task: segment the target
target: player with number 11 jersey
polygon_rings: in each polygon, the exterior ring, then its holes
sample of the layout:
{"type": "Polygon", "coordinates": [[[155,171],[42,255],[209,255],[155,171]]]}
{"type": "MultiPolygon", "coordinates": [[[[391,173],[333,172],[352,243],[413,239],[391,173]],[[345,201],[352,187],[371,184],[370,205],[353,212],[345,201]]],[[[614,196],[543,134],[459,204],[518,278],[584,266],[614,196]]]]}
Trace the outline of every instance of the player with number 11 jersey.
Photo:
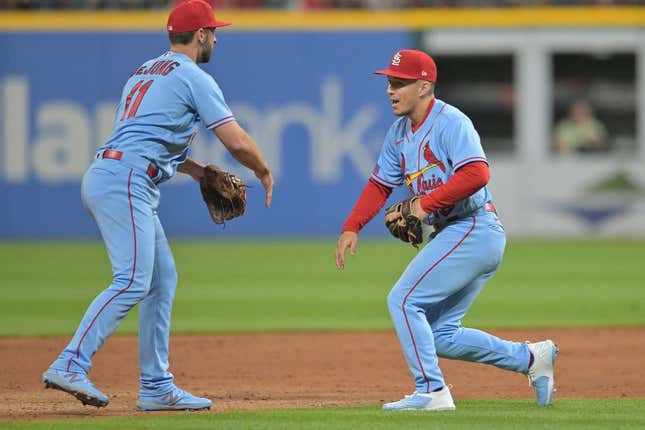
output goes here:
{"type": "Polygon", "coordinates": [[[215,80],[186,55],[169,51],[160,56],[148,61],[136,69],[125,84],[119,105],[116,112],[116,120],[112,135],[102,149],[113,149],[135,154],[150,159],[160,170],[162,175],[160,179],[165,180],[173,176],[176,164],[184,161],[188,149],[198,130],[198,126],[201,122],[208,129],[212,129],[231,121],[235,121],[235,117],[226,103],[221,90],[215,80]]]}
{"type": "Polygon", "coordinates": [[[167,26],[171,46],[169,51],[137,67],[126,82],[116,113],[113,134],[101,148],[82,179],[81,194],[84,204],[97,224],[106,247],[112,270],[112,282],[91,303],[70,343],[43,374],[44,386],[69,393],[85,404],[101,407],[108,406],[109,397],[95,387],[89,379],[93,357],[135,305],[139,305],[139,346],[140,386],[137,408],[144,411],[209,409],[212,405],[209,399],[196,396],[176,386],[169,370],[169,338],[171,313],[178,279],[174,259],[157,211],[160,201],[159,183],[169,179],[177,172],[189,175],[199,183],[204,176],[205,166],[187,156],[189,146],[197,133],[199,123],[214,133],[234,158],[255,173],[266,191],[265,206],[270,207],[274,179],[268,165],[254,140],[238,125],[214,79],[196,65],[208,62],[216,42],[215,28],[231,24],[215,19],[211,5],[204,0],[184,0],[176,4],[169,16],[167,26]]]}

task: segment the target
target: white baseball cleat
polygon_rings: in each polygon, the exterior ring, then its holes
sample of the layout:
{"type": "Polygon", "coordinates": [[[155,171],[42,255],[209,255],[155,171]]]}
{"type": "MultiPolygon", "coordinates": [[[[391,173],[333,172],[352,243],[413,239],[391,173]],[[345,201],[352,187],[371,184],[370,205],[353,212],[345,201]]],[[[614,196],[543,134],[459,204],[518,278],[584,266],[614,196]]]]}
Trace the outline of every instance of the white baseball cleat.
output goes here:
{"type": "Polygon", "coordinates": [[[399,401],[383,404],[383,411],[412,410],[439,411],[447,411],[456,409],[448,386],[445,386],[439,391],[428,393],[419,393],[416,391],[410,395],[407,395],[399,401]]]}
{"type": "Polygon", "coordinates": [[[529,385],[534,387],[536,394],[536,404],[541,407],[549,405],[552,401],[552,397],[555,390],[554,371],[556,358],[558,349],[555,343],[551,340],[546,340],[541,342],[533,343],[526,342],[529,350],[533,355],[534,359],[533,363],[528,370],[527,374],[529,381],[529,385]]]}
{"type": "Polygon", "coordinates": [[[146,396],[140,395],[137,404],[137,409],[144,411],[186,410],[190,411],[211,409],[212,404],[211,400],[194,395],[174,386],[172,390],[162,395],[148,395],[146,396]]]}
{"type": "Polygon", "coordinates": [[[109,402],[109,398],[91,383],[86,374],[81,373],[67,372],[60,370],[50,368],[42,375],[42,379],[45,384],[45,388],[56,389],[71,394],[85,405],[90,405],[98,408],[107,406],[109,402]]]}

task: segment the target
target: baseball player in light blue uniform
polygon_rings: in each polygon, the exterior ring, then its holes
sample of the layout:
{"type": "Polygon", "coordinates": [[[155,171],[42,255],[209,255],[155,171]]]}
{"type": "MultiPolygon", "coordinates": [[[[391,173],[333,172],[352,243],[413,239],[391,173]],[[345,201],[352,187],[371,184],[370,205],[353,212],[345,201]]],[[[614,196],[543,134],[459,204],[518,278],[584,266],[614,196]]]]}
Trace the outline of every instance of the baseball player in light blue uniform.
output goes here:
{"type": "Polygon", "coordinates": [[[204,166],[187,157],[188,149],[197,132],[199,123],[213,131],[236,159],[255,172],[265,189],[267,208],[271,202],[273,179],[267,163],[252,138],[240,128],[225,101],[222,92],[212,77],[195,64],[209,61],[215,42],[215,28],[231,24],[215,20],[211,6],[203,0],[188,0],[177,4],[167,19],[171,50],[137,68],[127,81],[117,110],[112,135],[83,177],[81,191],[83,202],[99,227],[112,265],[113,279],[109,287],[96,297],[88,309],[70,343],[42,376],[46,386],[70,393],[83,403],[99,407],[106,406],[110,400],[89,381],[88,376],[94,355],[133,307],[139,303],[139,335],[140,389],[137,407],[142,410],[210,409],[211,401],[191,394],[175,386],[173,376],[169,371],[169,335],[171,312],[177,281],[175,263],[157,212],[160,196],[158,184],[171,178],[178,170],[200,181],[204,166]]]}
{"type": "Polygon", "coordinates": [[[535,343],[522,343],[507,341],[482,331],[461,326],[461,320],[479,293],[501,263],[506,241],[504,229],[492,202],[492,196],[486,185],[488,178],[488,165],[479,137],[468,117],[456,108],[434,97],[434,85],[437,73],[434,61],[423,51],[403,50],[396,53],[387,69],[376,72],[388,76],[388,93],[395,114],[401,116],[390,128],[369,182],[346,223],[337,244],[336,261],[338,267],[343,269],[346,249],[353,255],[358,241],[358,232],[383,206],[392,188],[404,185],[416,196],[420,197],[413,206],[413,213],[435,228],[430,240],[411,261],[388,295],[387,304],[409,368],[414,378],[415,390],[413,394],[383,406],[383,410],[454,410],[454,402],[438,363],[438,357],[485,363],[504,369],[527,374],[536,391],[538,406],[550,404],[554,387],[554,367],[557,348],[551,340],[535,343]]]}

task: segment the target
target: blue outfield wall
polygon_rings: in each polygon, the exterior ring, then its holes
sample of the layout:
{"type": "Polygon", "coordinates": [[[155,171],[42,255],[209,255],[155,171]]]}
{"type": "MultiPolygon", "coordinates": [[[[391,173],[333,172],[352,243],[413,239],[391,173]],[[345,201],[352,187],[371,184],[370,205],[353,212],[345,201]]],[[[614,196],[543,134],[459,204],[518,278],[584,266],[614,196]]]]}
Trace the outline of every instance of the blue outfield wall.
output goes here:
{"type": "MultiPolygon", "coordinates": [[[[409,31],[279,32],[240,32],[220,30],[213,60],[203,67],[216,78],[240,123],[255,137],[274,170],[277,181],[272,209],[263,208],[263,189],[250,173],[235,163],[212,134],[201,133],[191,155],[200,161],[213,161],[250,180],[248,213],[241,219],[228,223],[225,228],[213,225],[203,205],[197,184],[179,176],[162,186],[161,218],[169,236],[239,236],[256,237],[336,235],[372,169],[385,133],[394,119],[385,92],[385,80],[370,73],[385,66],[393,52],[412,43],[409,31]]],[[[114,109],[127,76],[142,62],[165,51],[168,46],[165,33],[10,32],[0,34],[0,50],[5,53],[0,72],[0,238],[62,238],[97,237],[97,230],[80,201],[80,179],[92,157],[111,130],[114,109]]],[[[385,234],[380,218],[365,228],[368,234],[385,234]]]]}

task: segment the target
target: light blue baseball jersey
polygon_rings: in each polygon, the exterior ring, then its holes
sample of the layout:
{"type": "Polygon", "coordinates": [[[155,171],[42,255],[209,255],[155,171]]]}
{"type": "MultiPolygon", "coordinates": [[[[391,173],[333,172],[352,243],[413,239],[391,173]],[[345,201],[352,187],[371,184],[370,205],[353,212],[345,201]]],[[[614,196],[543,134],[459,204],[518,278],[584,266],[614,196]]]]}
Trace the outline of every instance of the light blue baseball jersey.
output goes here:
{"type": "Polygon", "coordinates": [[[119,105],[116,110],[115,123],[111,137],[101,149],[113,149],[143,157],[151,161],[163,174],[161,180],[167,180],[175,174],[177,164],[185,160],[189,146],[199,130],[199,121],[209,130],[236,119],[226,103],[222,92],[215,80],[187,56],[179,53],[168,51],[162,55],[146,62],[133,73],[125,84],[119,105]]]}
{"type": "MultiPolygon", "coordinates": [[[[527,373],[530,354],[525,344],[505,340],[480,330],[462,327],[460,323],[475,299],[501,263],[506,241],[503,227],[492,206],[485,205],[491,198],[488,188],[484,187],[450,208],[443,208],[428,217],[429,224],[445,224],[433,234],[408,265],[388,295],[388,308],[410,370],[414,378],[416,392],[430,393],[447,385],[439,366],[438,357],[442,357],[489,364],[506,370],[527,373]]],[[[377,163],[372,174],[373,179],[389,188],[406,184],[415,195],[427,195],[448,181],[459,168],[471,162],[481,161],[487,162],[477,133],[468,117],[456,108],[440,100],[436,100],[425,120],[414,133],[409,118],[401,116],[390,128],[377,163]]]]}
{"type": "MultiPolygon", "coordinates": [[[[420,196],[431,193],[437,188],[448,181],[461,166],[476,161],[487,162],[478,134],[469,118],[458,109],[436,98],[428,116],[416,132],[412,131],[410,119],[404,116],[394,122],[387,134],[376,165],[371,175],[374,180],[391,188],[406,184],[414,194],[420,196]]],[[[474,194],[449,208],[443,208],[428,217],[428,223],[433,224],[442,223],[449,219],[461,218],[467,216],[485,205],[492,198],[486,186],[474,194]]]]}
{"type": "MultiPolygon", "coordinates": [[[[200,121],[210,129],[234,120],[215,81],[186,56],[169,52],[140,66],[127,81],[117,111],[112,136],[103,148],[122,152],[101,153],[85,173],[81,185],[82,200],[98,226],[105,244],[113,272],[112,282],[89,306],[71,341],[50,367],[48,373],[67,375],[79,374],[68,381],[82,381],[92,367],[92,358],[135,305],[139,305],[139,364],[141,373],[139,399],[161,398],[171,393],[180,393],[181,398],[195,397],[176,388],[168,359],[171,312],[177,285],[177,271],[170,247],[158,214],[161,191],[155,184],[174,175],[177,164],[185,160],[189,146],[195,135],[200,121]],[[151,175],[150,163],[154,164],[161,172],[151,175]]],[[[208,399],[196,399],[200,404],[211,406],[208,399]]]]}

